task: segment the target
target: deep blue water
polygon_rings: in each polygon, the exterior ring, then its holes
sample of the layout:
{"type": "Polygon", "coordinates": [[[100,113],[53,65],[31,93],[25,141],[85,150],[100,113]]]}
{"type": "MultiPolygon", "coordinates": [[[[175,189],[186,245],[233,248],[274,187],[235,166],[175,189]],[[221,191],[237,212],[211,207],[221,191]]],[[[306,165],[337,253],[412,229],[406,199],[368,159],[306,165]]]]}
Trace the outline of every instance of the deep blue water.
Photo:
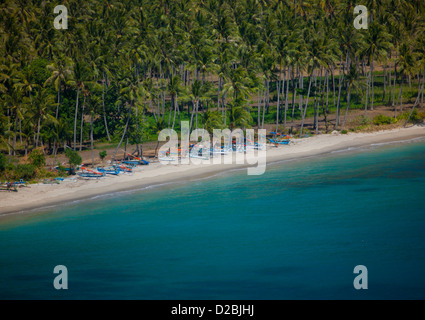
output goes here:
{"type": "Polygon", "coordinates": [[[181,183],[128,193],[117,194],[67,205],[19,218],[0,222],[0,299],[257,299],[425,299],[425,142],[417,142],[400,145],[390,145],[349,153],[335,153],[328,156],[268,166],[263,176],[247,176],[246,169],[195,182],[181,183]],[[65,264],[69,274],[69,290],[55,290],[53,286],[53,267],[65,264]],[[353,269],[356,265],[365,265],[368,270],[368,290],[355,290],[353,269]]]}

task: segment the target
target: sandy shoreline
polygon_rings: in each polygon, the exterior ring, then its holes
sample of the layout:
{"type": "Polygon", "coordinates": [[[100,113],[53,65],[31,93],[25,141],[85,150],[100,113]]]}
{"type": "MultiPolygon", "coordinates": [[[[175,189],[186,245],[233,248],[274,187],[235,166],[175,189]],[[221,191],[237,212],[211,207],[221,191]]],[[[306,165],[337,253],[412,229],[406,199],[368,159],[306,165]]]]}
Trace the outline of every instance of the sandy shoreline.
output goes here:
{"type": "MultiPolygon", "coordinates": [[[[35,209],[55,205],[61,205],[72,201],[91,198],[98,195],[122,191],[138,189],[148,186],[157,185],[172,182],[196,180],[232,169],[244,168],[251,165],[229,165],[221,164],[185,165],[181,164],[175,165],[163,165],[159,163],[151,163],[150,165],[138,168],[133,175],[111,176],[95,181],[91,180],[87,181],[81,180],[74,182],[63,182],[59,185],[48,185],[42,184],[32,185],[28,188],[20,188],[18,192],[0,191],[0,216],[9,216],[13,213],[22,213],[35,209]]],[[[304,139],[296,139],[294,143],[288,146],[270,147],[267,151],[267,163],[308,157],[326,154],[330,152],[355,147],[367,146],[373,144],[408,140],[421,137],[425,138],[425,127],[414,127],[369,133],[351,133],[344,135],[320,135],[304,139]]]]}

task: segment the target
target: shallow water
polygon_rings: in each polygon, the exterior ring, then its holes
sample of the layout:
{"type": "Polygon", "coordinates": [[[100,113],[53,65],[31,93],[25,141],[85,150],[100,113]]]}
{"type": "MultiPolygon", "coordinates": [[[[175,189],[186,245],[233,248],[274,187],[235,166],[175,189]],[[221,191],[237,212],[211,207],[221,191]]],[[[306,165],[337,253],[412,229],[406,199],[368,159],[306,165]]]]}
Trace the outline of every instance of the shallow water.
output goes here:
{"type": "Polygon", "coordinates": [[[338,153],[323,157],[270,165],[263,176],[247,176],[246,170],[231,172],[200,181],[174,184],[132,192],[118,193],[58,207],[17,219],[9,219],[0,223],[0,299],[320,299],[425,299],[425,211],[424,207],[425,175],[425,142],[416,142],[399,145],[384,145],[338,153]],[[68,290],[55,290],[53,286],[53,267],[64,264],[68,269],[68,290]],[[365,265],[368,270],[368,290],[355,290],[353,269],[356,265],[365,265]]]}

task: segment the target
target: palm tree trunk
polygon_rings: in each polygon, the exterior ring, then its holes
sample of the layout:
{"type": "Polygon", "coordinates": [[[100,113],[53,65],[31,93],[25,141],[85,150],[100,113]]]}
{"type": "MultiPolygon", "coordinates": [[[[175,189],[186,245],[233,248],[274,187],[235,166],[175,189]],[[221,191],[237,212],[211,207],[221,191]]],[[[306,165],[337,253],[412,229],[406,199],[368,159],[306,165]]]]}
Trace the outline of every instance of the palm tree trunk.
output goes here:
{"type": "MultiPolygon", "coordinates": [[[[315,124],[316,134],[318,134],[319,126],[318,124],[319,120],[319,108],[320,106],[319,97],[317,97],[316,115],[316,122],[315,124]]],[[[323,91],[322,90],[322,77],[323,67],[321,67],[320,74],[319,85],[319,89],[321,90],[321,94],[320,92],[321,95],[323,91]]],[[[315,96],[317,92],[317,88],[316,86],[316,91],[315,96]]],[[[315,99],[316,101],[316,96],[315,99]]]]}
{"type": "Polygon", "coordinates": [[[402,114],[403,110],[403,98],[402,94],[403,90],[403,74],[401,74],[400,92],[400,111],[402,114]]]}
{"type": "Polygon", "coordinates": [[[79,95],[80,89],[79,87],[77,91],[76,106],[75,111],[74,128],[74,142],[73,149],[75,152],[76,148],[76,135],[77,123],[78,107],[79,95]]]}
{"type": "Polygon", "coordinates": [[[370,80],[368,76],[367,81],[366,90],[365,101],[364,114],[364,118],[366,118],[367,117],[368,103],[369,92],[370,80]]]}
{"type": "MultiPolygon", "coordinates": [[[[168,128],[170,128],[171,122],[172,113],[172,109],[173,105],[172,106],[173,102],[173,99],[172,99],[169,112],[168,123],[168,128]]],[[[165,98],[165,93],[164,95],[164,100],[165,98]]]]}
{"type": "Polygon", "coordinates": [[[196,122],[195,120],[196,124],[196,129],[198,129],[198,120],[199,104],[199,100],[197,100],[196,103],[196,112],[195,110],[196,114],[196,120],[195,118],[196,122]]]}
{"type": "Polygon", "coordinates": [[[22,119],[19,119],[19,129],[20,143],[22,146],[23,141],[22,136],[22,119]]]}
{"type": "MultiPolygon", "coordinates": [[[[278,96],[277,97],[277,103],[276,120],[276,133],[278,130],[279,116],[279,112],[280,96],[280,88],[281,76],[281,72],[280,70],[279,80],[277,84],[277,92],[278,96]]],[[[281,68],[280,69],[281,71],[281,68]]]]}
{"type": "Polygon", "coordinates": [[[351,89],[351,85],[350,84],[348,89],[347,96],[347,103],[346,110],[343,122],[341,129],[341,131],[344,130],[345,125],[346,121],[349,108],[350,104],[351,89]]]}
{"type": "Polygon", "coordinates": [[[387,72],[387,68],[385,63],[384,66],[384,73],[383,88],[383,92],[382,103],[384,103],[386,94],[386,86],[387,72]]]}
{"type": "MultiPolygon", "coordinates": [[[[285,95],[286,76],[286,70],[284,67],[283,74],[283,79],[281,89],[281,93],[282,101],[285,95]]],[[[280,108],[280,113],[279,117],[280,121],[279,121],[282,125],[283,115],[282,108],[280,108]]]]}
{"type": "Polygon", "coordinates": [[[193,101],[192,102],[192,108],[191,117],[189,131],[190,133],[192,130],[193,121],[195,110],[195,103],[197,102],[193,101]]]}
{"type": "MultiPolygon", "coordinates": [[[[325,109],[325,104],[323,100],[324,100],[324,90],[325,90],[324,86],[322,86],[321,95],[322,112],[323,112],[326,134],[329,132],[327,117],[328,110],[327,109],[328,101],[326,101],[326,107],[325,109]]],[[[326,79],[327,85],[327,89],[328,87],[328,82],[327,80],[329,79],[328,74],[328,70],[326,70],[326,75],[327,81],[326,79]]],[[[325,84],[325,79],[324,82],[325,84]]]]}
{"type": "Polygon", "coordinates": [[[16,141],[17,135],[18,119],[18,115],[16,110],[15,115],[15,122],[14,127],[13,144],[13,154],[15,157],[16,153],[16,141]]]}
{"type": "Polygon", "coordinates": [[[291,127],[290,131],[291,135],[293,131],[294,115],[295,107],[296,89],[297,84],[295,80],[294,68],[292,68],[292,76],[293,90],[292,107],[291,127]]]}
{"type": "Polygon", "coordinates": [[[392,82],[391,78],[392,80],[391,71],[391,61],[389,62],[388,73],[388,85],[389,91],[388,104],[389,106],[391,102],[392,90],[392,82]]]}
{"type": "MultiPolygon", "coordinates": [[[[260,128],[260,115],[261,107],[260,94],[260,90],[258,90],[258,97],[257,102],[258,100],[257,109],[257,127],[260,128]]],[[[262,97],[262,93],[261,91],[261,95],[262,97]]]]}
{"type": "Polygon", "coordinates": [[[318,104],[317,87],[317,73],[315,76],[315,86],[314,109],[314,127],[316,134],[318,131],[318,104]]]}
{"type": "Polygon", "coordinates": [[[334,70],[334,66],[332,64],[332,74],[333,90],[333,94],[334,106],[336,106],[336,99],[335,84],[334,70]]]}
{"type": "Polygon", "coordinates": [[[86,95],[84,95],[83,103],[82,108],[81,121],[80,138],[80,145],[79,149],[80,153],[82,151],[83,137],[83,132],[84,118],[84,114],[86,98],[86,95]]]}
{"type": "Polygon", "coordinates": [[[329,110],[328,108],[329,106],[329,72],[327,71],[329,71],[327,68],[326,73],[326,112],[330,111],[329,110]]]}
{"type": "Polygon", "coordinates": [[[394,76],[393,93],[392,106],[395,107],[395,97],[396,87],[397,71],[397,63],[395,63],[394,68],[395,72],[394,70],[394,76]]]}
{"type": "Polygon", "coordinates": [[[92,112],[91,115],[90,123],[91,129],[90,133],[91,147],[92,163],[92,169],[94,166],[94,149],[93,134],[93,130],[94,112],[92,112]]]}
{"type": "Polygon", "coordinates": [[[337,131],[340,121],[340,108],[341,96],[342,84],[344,77],[343,71],[342,70],[343,66],[342,59],[342,55],[340,58],[339,78],[339,82],[338,97],[337,101],[336,120],[336,124],[335,128],[337,131]]]}
{"type": "Polygon", "coordinates": [[[59,84],[58,93],[58,104],[56,110],[56,119],[58,119],[59,110],[60,102],[60,98],[61,86],[61,82],[59,77],[59,82],[58,86],[59,84]]]}
{"type": "Polygon", "coordinates": [[[290,72],[290,66],[288,66],[287,71],[288,78],[286,88],[285,101],[285,105],[284,122],[284,128],[286,129],[287,116],[289,93],[290,78],[289,80],[290,72]]]}
{"type": "Polygon", "coordinates": [[[423,75],[422,87],[421,92],[421,109],[423,109],[424,103],[424,93],[425,77],[425,68],[424,66],[423,75]]]}
{"type": "Polygon", "coordinates": [[[268,91],[268,80],[265,80],[265,86],[266,88],[264,92],[264,102],[262,118],[262,123],[261,127],[263,130],[264,126],[265,115],[266,107],[266,94],[268,91]]]}
{"type": "Polygon", "coordinates": [[[370,72],[371,76],[371,89],[372,87],[371,94],[371,102],[370,106],[372,111],[374,110],[374,77],[373,73],[374,67],[374,56],[372,53],[371,62],[371,68],[370,72]]]}
{"type": "Polygon", "coordinates": [[[219,77],[218,82],[217,100],[217,111],[221,110],[220,109],[220,97],[219,99],[221,88],[221,77],[219,77]]]}
{"type": "MultiPolygon", "coordinates": [[[[40,133],[41,117],[39,117],[37,126],[37,130],[36,143],[36,149],[38,146],[38,144],[40,133]]],[[[15,147],[14,148],[15,150],[15,147]]]]}
{"type": "Polygon", "coordinates": [[[131,106],[129,106],[128,116],[127,119],[126,124],[124,129],[123,134],[119,143],[116,149],[113,154],[112,159],[112,160],[116,160],[115,159],[116,154],[120,147],[127,132],[129,122],[131,113],[131,106]]]}
{"type": "Polygon", "coordinates": [[[180,111],[180,107],[178,103],[178,99],[176,95],[176,103],[175,101],[176,105],[178,118],[179,122],[179,127],[181,124],[181,118],[180,111]]]}
{"type": "Polygon", "coordinates": [[[406,127],[407,124],[410,119],[413,112],[415,108],[419,103],[419,102],[421,95],[421,84],[419,81],[418,93],[417,98],[412,108],[410,113],[409,114],[408,118],[407,118],[405,123],[404,123],[403,127],[406,127]]]}
{"type": "Polygon", "coordinates": [[[174,106],[174,114],[173,121],[173,125],[172,129],[174,130],[174,126],[176,122],[177,109],[174,95],[173,98],[171,101],[174,106]]]}
{"type": "Polygon", "coordinates": [[[305,120],[306,112],[308,105],[309,98],[311,87],[314,70],[314,68],[312,68],[312,70],[310,74],[309,85],[307,94],[306,103],[304,108],[304,112],[302,109],[301,111],[303,112],[302,115],[302,121],[300,131],[300,137],[302,136],[304,124],[305,120]]]}
{"type": "Polygon", "coordinates": [[[108,140],[108,141],[112,141],[111,140],[109,132],[107,120],[106,116],[105,103],[105,87],[106,83],[105,72],[104,74],[103,84],[102,91],[102,101],[103,115],[105,127],[106,132],[108,140]]]}

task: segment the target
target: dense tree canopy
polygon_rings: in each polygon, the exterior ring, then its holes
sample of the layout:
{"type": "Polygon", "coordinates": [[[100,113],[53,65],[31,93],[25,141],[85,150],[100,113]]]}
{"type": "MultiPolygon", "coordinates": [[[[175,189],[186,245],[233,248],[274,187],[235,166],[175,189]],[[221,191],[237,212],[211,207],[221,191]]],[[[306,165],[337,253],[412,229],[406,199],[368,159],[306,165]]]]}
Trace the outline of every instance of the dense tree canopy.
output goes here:
{"type": "MultiPolygon", "coordinates": [[[[25,151],[43,145],[52,153],[67,147],[77,150],[85,141],[104,139],[139,145],[148,137],[155,136],[160,128],[166,127],[178,129],[183,119],[189,121],[192,128],[235,127],[264,126],[265,116],[274,107],[276,128],[280,124],[287,127],[298,115],[303,121],[309,109],[317,117],[326,115],[332,105],[339,114],[343,99],[349,109],[350,94],[355,90],[362,98],[366,113],[382,101],[402,110],[403,94],[396,91],[396,82],[406,85],[416,78],[422,98],[425,66],[425,5],[423,1],[389,0],[385,1],[319,0],[204,0],[125,0],[87,1],[65,0],[61,3],[68,8],[68,29],[56,30],[53,24],[57,2],[37,0],[6,0],[0,6],[0,144],[7,146],[10,154],[16,154],[17,144],[25,145],[25,151]],[[369,29],[359,31],[353,27],[354,7],[363,3],[369,10],[369,29]],[[383,97],[376,97],[374,71],[378,65],[383,66],[386,77],[383,97]],[[253,103],[257,106],[257,114],[252,112],[253,103]]],[[[336,127],[345,125],[337,120],[336,127]]]]}

